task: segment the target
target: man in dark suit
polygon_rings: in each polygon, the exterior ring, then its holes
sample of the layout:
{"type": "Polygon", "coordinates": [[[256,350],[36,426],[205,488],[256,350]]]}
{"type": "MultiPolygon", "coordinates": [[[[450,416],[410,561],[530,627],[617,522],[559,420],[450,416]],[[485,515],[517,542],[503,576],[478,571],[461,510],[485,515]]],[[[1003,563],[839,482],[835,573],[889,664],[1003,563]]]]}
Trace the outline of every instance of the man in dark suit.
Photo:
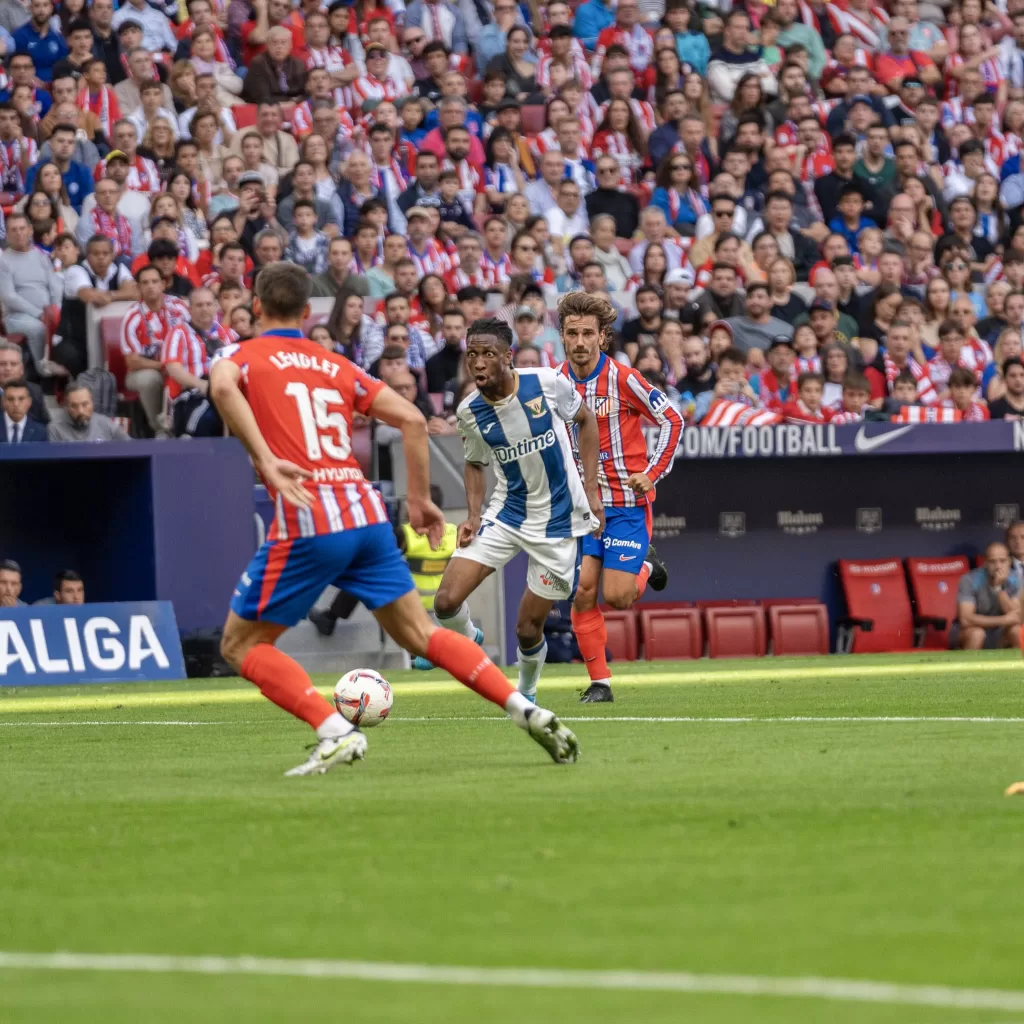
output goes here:
{"type": "MultiPolygon", "coordinates": [[[[27,377],[23,351],[19,345],[8,341],[0,341],[0,398],[7,383],[27,377]]],[[[40,386],[30,380],[28,384],[32,402],[29,414],[37,422],[47,425],[50,418],[40,386]]]]}
{"type": "Polygon", "coordinates": [[[5,386],[3,394],[3,413],[0,419],[0,443],[9,443],[44,442],[48,440],[46,427],[30,418],[28,414],[31,404],[31,397],[26,380],[20,379],[10,382],[5,386]]]}

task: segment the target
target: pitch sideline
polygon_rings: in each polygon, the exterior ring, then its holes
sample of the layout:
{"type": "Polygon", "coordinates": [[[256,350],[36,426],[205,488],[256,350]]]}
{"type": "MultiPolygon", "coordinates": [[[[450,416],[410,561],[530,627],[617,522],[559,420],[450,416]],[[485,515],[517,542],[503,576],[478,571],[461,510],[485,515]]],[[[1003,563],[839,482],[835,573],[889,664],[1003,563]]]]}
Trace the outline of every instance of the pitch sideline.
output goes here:
{"type": "Polygon", "coordinates": [[[579,970],[536,968],[494,968],[333,960],[242,957],[115,954],[0,952],[0,969],[116,973],[317,978],[457,986],[662,992],[807,999],[861,1003],[985,1010],[1013,1013],[1024,1012],[1024,991],[984,989],[812,977],[774,977],[663,972],[579,970]]]}
{"type": "MultiPolygon", "coordinates": [[[[710,724],[829,724],[833,723],[900,724],[930,723],[963,724],[1024,724],[1024,717],[968,716],[779,716],[775,717],[727,716],[571,716],[559,715],[560,721],[575,723],[710,724]]],[[[82,720],[0,721],[0,728],[123,727],[232,727],[265,724],[254,720],[225,721],[147,720],[82,720]]],[[[403,724],[506,722],[505,716],[482,715],[478,716],[390,717],[389,722],[403,724]]]]}
{"type": "MultiPolygon", "coordinates": [[[[795,665],[788,660],[782,663],[763,658],[743,668],[674,668],[670,670],[638,673],[631,678],[627,676],[616,677],[616,687],[724,684],[734,683],[869,678],[893,675],[907,677],[977,673],[1019,673],[1022,667],[1020,659],[971,660],[957,658],[932,660],[910,663],[888,659],[883,662],[846,661],[842,664],[795,665]]],[[[264,700],[257,688],[239,683],[229,688],[137,693],[128,692],[66,695],[66,687],[52,687],[53,696],[3,696],[0,688],[0,715],[29,712],[115,709],[119,707],[179,707],[208,704],[258,703],[264,700]]],[[[392,682],[396,695],[421,695],[463,693],[466,687],[438,673],[438,681],[392,682]]],[[[551,673],[542,680],[545,689],[560,691],[583,689],[587,682],[586,674],[567,675],[551,673]]],[[[327,696],[330,692],[330,687],[321,684],[318,689],[327,696]]],[[[514,668],[505,670],[510,675],[514,668]]]]}

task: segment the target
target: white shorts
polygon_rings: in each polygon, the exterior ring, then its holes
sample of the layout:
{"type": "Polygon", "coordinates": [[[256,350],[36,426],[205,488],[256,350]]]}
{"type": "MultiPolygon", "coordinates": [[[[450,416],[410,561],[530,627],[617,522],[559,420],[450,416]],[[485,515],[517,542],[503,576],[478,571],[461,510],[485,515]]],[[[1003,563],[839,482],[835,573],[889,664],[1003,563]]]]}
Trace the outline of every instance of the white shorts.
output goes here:
{"type": "Polygon", "coordinates": [[[582,538],[548,539],[535,540],[524,538],[516,531],[495,520],[484,520],[480,529],[468,547],[456,549],[453,558],[465,558],[495,569],[503,568],[515,555],[522,551],[528,555],[527,588],[537,596],[554,601],[573,599],[578,582],[582,545],[582,538]]]}

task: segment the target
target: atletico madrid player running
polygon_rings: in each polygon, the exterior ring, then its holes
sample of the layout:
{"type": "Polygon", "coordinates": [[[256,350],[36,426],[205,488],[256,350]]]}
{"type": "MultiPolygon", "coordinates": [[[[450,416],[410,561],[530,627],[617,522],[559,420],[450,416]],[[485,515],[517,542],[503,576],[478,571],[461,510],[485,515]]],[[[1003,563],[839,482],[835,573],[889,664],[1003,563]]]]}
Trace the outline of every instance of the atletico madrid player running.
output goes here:
{"type": "Polygon", "coordinates": [[[382,499],[363,475],[350,447],[353,414],[372,416],[401,430],[408,471],[408,515],[411,526],[438,545],[445,525],[443,514],[429,499],[429,455],[425,420],[421,413],[384,384],[303,336],[301,326],[310,313],[311,278],[296,264],[271,263],[260,272],[253,307],[263,329],[260,336],[243,344],[224,347],[211,368],[211,394],[223,420],[248,450],[274,501],[276,513],[269,535],[238,582],[224,629],[221,650],[226,660],[269,699],[316,729],[319,742],[308,760],[285,774],[310,775],[365,757],[367,739],[318,692],[301,666],[274,646],[281,633],[304,618],[324,588],[331,583],[351,594],[372,610],[384,630],[411,654],[426,657],[482,696],[498,705],[560,764],[576,758],[576,739],[550,711],[536,707],[517,691],[477,644],[464,635],[436,627],[427,615],[397,545],[382,499]]]}
{"type": "Polygon", "coordinates": [[[572,610],[573,627],[591,682],[581,699],[583,703],[612,701],[611,676],[605,653],[607,634],[604,616],[597,606],[599,586],[606,603],[617,610],[631,607],[643,594],[648,584],[655,590],[663,590],[668,578],[651,542],[655,483],[670,471],[682,429],[682,420],[663,393],[649,384],[637,370],[618,364],[602,351],[617,314],[607,300],[581,293],[570,293],[559,302],[560,329],[567,357],[560,370],[569,377],[597,418],[600,440],[598,483],[607,515],[603,534],[584,537],[580,578],[572,610]],[[649,458],[642,423],[645,419],[659,427],[654,454],[649,458]]]}

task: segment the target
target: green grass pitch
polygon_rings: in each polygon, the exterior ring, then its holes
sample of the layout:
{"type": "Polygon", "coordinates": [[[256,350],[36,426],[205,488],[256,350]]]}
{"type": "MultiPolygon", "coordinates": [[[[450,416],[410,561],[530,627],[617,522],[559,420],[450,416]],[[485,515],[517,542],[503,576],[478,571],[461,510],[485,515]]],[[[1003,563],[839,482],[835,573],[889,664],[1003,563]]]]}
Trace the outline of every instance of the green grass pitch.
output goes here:
{"type": "Polygon", "coordinates": [[[618,666],[615,705],[579,706],[575,692],[585,684],[579,667],[550,669],[541,683],[541,701],[570,720],[583,745],[580,764],[561,768],[487,704],[443,678],[396,673],[393,717],[371,733],[367,762],[316,779],[284,779],[281,772],[302,760],[311,734],[239,680],[0,691],[0,1020],[5,1024],[342,1020],[364,1022],[726,1022],[864,1024],[1024,1021],[1024,1009],[878,1001],[751,994],[425,983],[278,976],[31,969],[2,967],[3,954],[53,952],[316,959],[382,963],[836,979],[1022,992],[1021,945],[1024,798],[1004,798],[1004,786],[1024,776],[1024,664],[1011,655],[874,657],[618,666]]]}

